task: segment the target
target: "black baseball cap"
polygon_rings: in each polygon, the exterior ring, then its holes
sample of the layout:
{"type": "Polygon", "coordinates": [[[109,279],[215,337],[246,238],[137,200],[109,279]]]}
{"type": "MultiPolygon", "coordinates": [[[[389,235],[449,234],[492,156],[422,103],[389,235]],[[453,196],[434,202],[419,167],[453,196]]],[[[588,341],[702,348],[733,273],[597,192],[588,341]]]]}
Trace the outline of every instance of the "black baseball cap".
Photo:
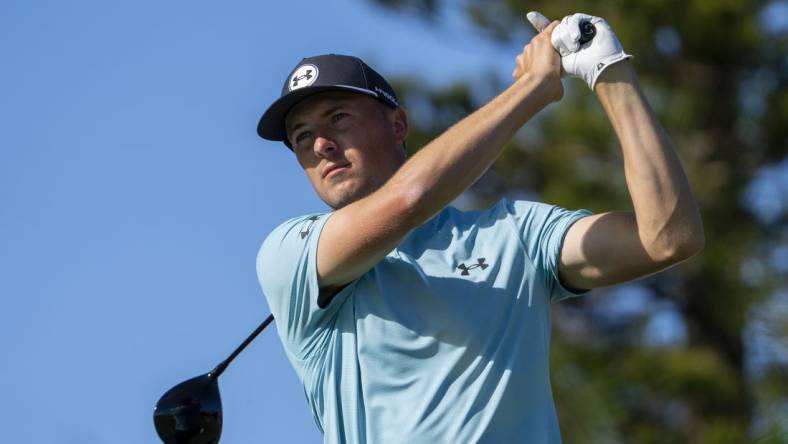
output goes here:
{"type": "Polygon", "coordinates": [[[258,124],[257,131],[259,136],[268,140],[286,142],[285,119],[289,111],[300,101],[315,94],[327,91],[347,91],[367,95],[375,98],[392,108],[398,108],[399,104],[393,89],[385,79],[360,59],[352,56],[332,54],[303,58],[285,80],[280,97],[263,114],[258,124]]]}

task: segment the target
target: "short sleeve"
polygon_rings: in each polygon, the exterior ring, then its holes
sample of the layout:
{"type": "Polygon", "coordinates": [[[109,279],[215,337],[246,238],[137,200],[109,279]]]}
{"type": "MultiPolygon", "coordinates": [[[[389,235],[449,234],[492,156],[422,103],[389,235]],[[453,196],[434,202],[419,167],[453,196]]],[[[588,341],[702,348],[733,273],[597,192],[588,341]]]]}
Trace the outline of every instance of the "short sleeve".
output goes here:
{"type": "Polygon", "coordinates": [[[543,203],[526,201],[516,201],[512,202],[504,200],[502,204],[515,222],[527,254],[531,259],[538,273],[544,280],[545,288],[550,289],[550,301],[555,302],[571,297],[579,296],[589,291],[584,289],[571,289],[563,286],[560,282],[558,276],[558,268],[564,237],[570,226],[579,219],[592,214],[589,210],[578,210],[572,211],[553,205],[543,203]]]}
{"type": "Polygon", "coordinates": [[[264,241],[257,256],[256,268],[259,281],[275,319],[280,336],[289,352],[302,360],[322,347],[326,337],[326,332],[341,302],[337,296],[326,308],[319,308],[318,303],[319,288],[316,265],[316,254],[320,233],[330,214],[302,216],[279,225],[264,241]]]}

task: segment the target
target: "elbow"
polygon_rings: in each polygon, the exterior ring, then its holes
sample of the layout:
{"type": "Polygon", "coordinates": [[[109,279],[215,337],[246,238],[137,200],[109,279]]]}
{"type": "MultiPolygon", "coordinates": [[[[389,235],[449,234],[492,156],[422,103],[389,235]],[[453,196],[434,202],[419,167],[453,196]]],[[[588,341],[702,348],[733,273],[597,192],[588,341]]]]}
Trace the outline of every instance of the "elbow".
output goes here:
{"type": "Polygon", "coordinates": [[[703,229],[702,224],[698,224],[697,226],[690,229],[684,229],[670,237],[670,241],[662,242],[660,246],[653,249],[656,253],[654,254],[660,262],[667,266],[681,262],[690,258],[702,251],[705,245],[705,235],[703,229]]]}
{"type": "Polygon", "coordinates": [[[689,233],[685,236],[682,248],[681,249],[684,254],[684,259],[692,257],[702,251],[705,246],[705,236],[703,224],[699,214],[696,219],[689,229],[685,230],[689,233]]]}
{"type": "Polygon", "coordinates": [[[702,251],[705,245],[705,240],[702,230],[701,232],[684,241],[673,250],[673,259],[678,262],[688,259],[696,255],[702,251]]]}
{"type": "Polygon", "coordinates": [[[403,186],[397,187],[396,198],[397,213],[402,217],[403,222],[412,227],[416,227],[424,223],[436,212],[434,206],[430,204],[430,199],[429,190],[425,187],[412,184],[407,185],[403,184],[403,186]]]}
{"type": "Polygon", "coordinates": [[[694,236],[694,243],[693,245],[695,249],[692,255],[698,254],[705,246],[705,235],[703,226],[701,221],[694,236]]]}
{"type": "Polygon", "coordinates": [[[392,195],[392,199],[389,208],[394,209],[393,213],[400,223],[410,229],[420,225],[429,218],[431,214],[424,204],[426,197],[426,192],[419,187],[415,186],[399,186],[392,195]]]}

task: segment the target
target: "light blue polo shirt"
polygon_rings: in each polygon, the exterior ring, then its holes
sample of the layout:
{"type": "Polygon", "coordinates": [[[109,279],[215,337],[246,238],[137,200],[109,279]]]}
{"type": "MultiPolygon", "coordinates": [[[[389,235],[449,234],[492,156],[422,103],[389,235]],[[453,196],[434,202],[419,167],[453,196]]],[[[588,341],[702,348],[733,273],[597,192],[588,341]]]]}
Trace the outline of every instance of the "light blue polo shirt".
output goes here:
{"type": "Polygon", "coordinates": [[[378,264],[338,293],[326,308],[319,308],[316,268],[316,252],[320,232],[330,213],[293,218],[276,228],[263,243],[257,259],[257,272],[288,357],[302,382],[316,422],[327,443],[560,443],[560,434],[549,381],[550,302],[578,295],[559,285],[557,271],[560,248],[567,228],[589,211],[572,211],[536,202],[502,200],[485,211],[462,212],[450,206],[407,235],[405,239],[378,264]]]}

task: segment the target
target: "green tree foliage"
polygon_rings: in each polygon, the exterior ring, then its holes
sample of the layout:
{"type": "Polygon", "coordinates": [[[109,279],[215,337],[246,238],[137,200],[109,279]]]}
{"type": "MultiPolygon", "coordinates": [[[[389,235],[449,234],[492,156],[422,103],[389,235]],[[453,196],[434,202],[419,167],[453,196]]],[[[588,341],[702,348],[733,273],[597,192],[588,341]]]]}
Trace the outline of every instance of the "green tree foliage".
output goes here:
{"type": "MultiPolygon", "coordinates": [[[[666,272],[620,287],[596,290],[589,296],[555,305],[552,359],[553,386],[564,440],[569,443],[608,442],[666,443],[685,442],[701,443],[788,442],[788,287],[784,276],[788,270],[788,233],[784,190],[788,187],[786,151],[788,144],[788,3],[738,0],[543,1],[489,0],[450,2],[431,0],[371,0],[382,7],[418,16],[436,25],[436,32],[452,32],[443,19],[449,12],[459,12],[479,31],[477,36],[454,35],[450,38],[480,38],[517,48],[529,31],[523,13],[535,9],[554,19],[579,10],[607,18],[630,54],[651,104],[675,142],[703,213],[707,242],[702,254],[666,272]]],[[[598,212],[632,208],[625,185],[619,145],[593,94],[579,81],[565,80],[568,94],[520,132],[487,175],[463,199],[475,206],[487,205],[502,195],[528,198],[598,212]]],[[[399,79],[396,86],[411,114],[410,149],[416,149],[489,99],[478,92],[502,90],[507,82],[492,75],[479,81],[478,73],[469,73],[468,80],[435,91],[416,78],[399,79]]]]}

